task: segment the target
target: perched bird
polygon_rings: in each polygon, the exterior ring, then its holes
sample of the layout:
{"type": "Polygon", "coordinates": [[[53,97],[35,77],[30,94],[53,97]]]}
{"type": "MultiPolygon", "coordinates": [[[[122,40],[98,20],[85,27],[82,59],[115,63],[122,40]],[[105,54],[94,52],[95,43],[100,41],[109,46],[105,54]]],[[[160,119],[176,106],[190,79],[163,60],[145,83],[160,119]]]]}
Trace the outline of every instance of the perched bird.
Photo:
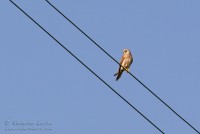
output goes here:
{"type": "Polygon", "coordinates": [[[116,81],[121,77],[121,76],[124,70],[127,70],[125,71],[129,72],[129,69],[133,61],[133,58],[131,53],[129,49],[124,49],[123,51],[123,55],[120,61],[120,65],[122,66],[119,66],[118,72],[115,74],[113,75],[116,76],[117,74],[116,81]]]}

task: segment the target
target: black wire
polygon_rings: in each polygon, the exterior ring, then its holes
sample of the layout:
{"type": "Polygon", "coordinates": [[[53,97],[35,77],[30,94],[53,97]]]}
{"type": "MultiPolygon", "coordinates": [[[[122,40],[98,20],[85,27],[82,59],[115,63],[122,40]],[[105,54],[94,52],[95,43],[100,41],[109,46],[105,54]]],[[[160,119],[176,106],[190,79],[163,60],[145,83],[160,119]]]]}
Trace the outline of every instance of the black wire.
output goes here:
{"type": "Polygon", "coordinates": [[[53,36],[38,23],[24,11],[16,4],[11,0],[9,1],[13,4],[23,13],[30,19],[39,27],[47,34],[55,41],[64,49],[69,53],[79,62],[86,68],[101,81],[108,87],[123,100],[130,106],[135,110],[144,118],[158,130],[162,133],[164,134],[164,132],[159,128],[151,121],[136,108],[122,96],[107,83],[99,76],[84,63],[69,50],[62,44],[53,36]]]}
{"type": "MultiPolygon", "coordinates": [[[[58,12],[66,19],[75,27],[83,34],[91,41],[100,49],[114,61],[120,66],[124,68],[125,69],[123,66],[121,66],[119,62],[115,59],[97,43],[88,35],[82,30],[74,23],[60,11],[52,4],[47,0],[45,1],[58,12]]],[[[153,95],[167,107],[176,115],[181,119],[189,126],[199,134],[200,134],[200,132],[187,121],[181,116],[173,109],[165,102],[152,91],[144,84],[135,76],[132,73],[128,72],[133,78],[134,78],[144,87],[153,95]]]]}

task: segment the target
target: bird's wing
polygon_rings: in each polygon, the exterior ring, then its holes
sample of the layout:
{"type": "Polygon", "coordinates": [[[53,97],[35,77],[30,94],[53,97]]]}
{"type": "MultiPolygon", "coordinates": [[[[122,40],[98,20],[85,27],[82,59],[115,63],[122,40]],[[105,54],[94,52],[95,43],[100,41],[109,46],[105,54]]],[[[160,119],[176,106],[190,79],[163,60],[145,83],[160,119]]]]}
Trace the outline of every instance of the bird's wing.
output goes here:
{"type": "Polygon", "coordinates": [[[123,55],[120,61],[120,64],[121,66],[125,58],[125,56],[123,55]]]}
{"type": "Polygon", "coordinates": [[[121,67],[122,66],[124,59],[125,61],[125,56],[123,55],[120,61],[120,65],[122,65],[120,67],[119,65],[118,74],[121,70],[121,67]]]}
{"type": "Polygon", "coordinates": [[[119,64],[120,64],[118,71],[115,75],[114,73],[114,76],[118,75],[118,74],[121,70],[121,66],[125,58],[126,57],[122,56],[119,64]]]}

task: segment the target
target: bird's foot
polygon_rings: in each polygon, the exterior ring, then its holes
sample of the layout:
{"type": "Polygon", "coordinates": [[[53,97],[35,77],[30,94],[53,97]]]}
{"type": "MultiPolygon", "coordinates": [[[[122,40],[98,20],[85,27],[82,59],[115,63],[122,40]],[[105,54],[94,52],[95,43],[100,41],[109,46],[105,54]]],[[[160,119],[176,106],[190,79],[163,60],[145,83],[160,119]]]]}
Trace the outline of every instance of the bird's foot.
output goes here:
{"type": "Polygon", "coordinates": [[[128,74],[129,72],[130,74],[130,69],[125,68],[128,74]]]}

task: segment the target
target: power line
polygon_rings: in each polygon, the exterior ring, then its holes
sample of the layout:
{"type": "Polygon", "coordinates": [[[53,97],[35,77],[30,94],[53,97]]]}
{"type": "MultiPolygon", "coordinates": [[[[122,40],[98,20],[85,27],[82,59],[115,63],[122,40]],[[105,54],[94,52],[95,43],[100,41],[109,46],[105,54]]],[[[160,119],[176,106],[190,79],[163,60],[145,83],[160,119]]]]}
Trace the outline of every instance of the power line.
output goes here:
{"type": "MultiPolygon", "coordinates": [[[[88,35],[80,28],[72,21],[67,17],[59,10],[51,3],[47,0],[45,1],[59,13],[67,20],[75,27],[84,35],[91,41],[100,49],[108,56],[120,66],[124,68],[125,69],[123,66],[121,66],[119,62],[114,58],[105,50],[96,42],[88,35]]],[[[132,73],[128,72],[132,77],[136,80],[147,90],[153,95],[168,108],[177,116],[189,126],[195,131],[199,134],[200,134],[200,132],[187,121],[179,114],[173,109],[165,102],[159,97],[151,90],[143,83],[135,76],[132,73]]]]}
{"type": "Polygon", "coordinates": [[[11,0],[9,1],[14,5],[23,13],[31,20],[39,27],[47,34],[55,41],[64,49],[70,54],[79,62],[94,75],[102,82],[108,87],[117,95],[124,101],[132,108],[136,111],[151,124],[158,130],[163,134],[165,133],[151,121],[136,108],[128,101],[115,90],[99,76],[84,63],[69,50],[61,43],[53,36],[45,29],[37,22],[31,17],[23,10],[15,3],[11,0]]]}

